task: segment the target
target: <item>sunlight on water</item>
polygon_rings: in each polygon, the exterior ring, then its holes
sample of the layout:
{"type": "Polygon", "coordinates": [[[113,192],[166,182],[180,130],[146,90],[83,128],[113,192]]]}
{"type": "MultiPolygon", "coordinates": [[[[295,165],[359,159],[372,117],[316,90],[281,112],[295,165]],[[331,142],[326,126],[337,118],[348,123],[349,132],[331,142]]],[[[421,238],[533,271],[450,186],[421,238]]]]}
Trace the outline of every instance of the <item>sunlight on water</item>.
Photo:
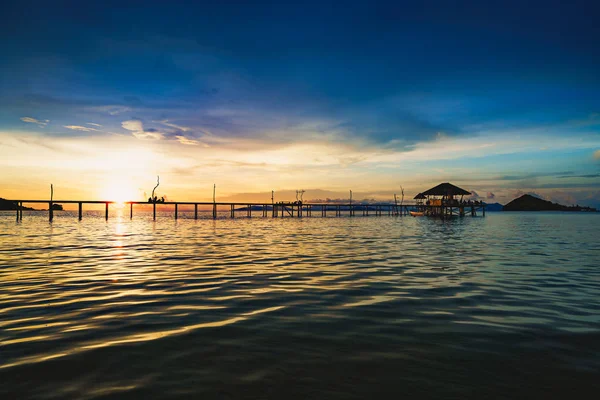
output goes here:
{"type": "Polygon", "coordinates": [[[9,213],[0,213],[0,375],[5,393],[21,392],[22,397],[90,397],[131,393],[135,398],[161,392],[161,397],[241,395],[260,398],[265,389],[286,397],[307,398],[316,390],[323,397],[364,397],[400,383],[412,394],[435,382],[431,395],[453,393],[460,398],[474,388],[493,387],[500,393],[558,389],[580,382],[589,384],[599,371],[600,328],[599,216],[574,214],[490,214],[485,218],[466,218],[443,221],[424,218],[398,217],[273,219],[269,218],[198,220],[183,212],[178,221],[165,211],[155,223],[149,214],[138,212],[130,222],[128,208],[114,210],[106,223],[101,212],[87,212],[80,223],[75,212],[57,213],[52,225],[43,213],[26,213],[20,223],[9,213]]]}

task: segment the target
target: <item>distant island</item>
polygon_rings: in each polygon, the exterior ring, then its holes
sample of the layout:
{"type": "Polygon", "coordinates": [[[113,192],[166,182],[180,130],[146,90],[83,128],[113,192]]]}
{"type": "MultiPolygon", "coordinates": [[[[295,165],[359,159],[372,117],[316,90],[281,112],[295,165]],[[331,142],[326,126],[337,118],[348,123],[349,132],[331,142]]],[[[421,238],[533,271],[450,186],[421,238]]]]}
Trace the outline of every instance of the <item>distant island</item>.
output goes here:
{"type": "Polygon", "coordinates": [[[518,198],[511,201],[503,207],[503,211],[563,211],[596,212],[596,208],[577,206],[566,206],[538,198],[529,194],[525,194],[518,198]]]}
{"type": "MultiPolygon", "coordinates": [[[[6,211],[17,210],[18,206],[17,202],[12,201],[4,199],[5,198],[0,198],[0,211],[6,211]]],[[[23,207],[23,210],[35,210],[35,209],[28,207],[23,207]]]]}
{"type": "MultiPolygon", "coordinates": [[[[3,199],[5,198],[0,198],[0,211],[14,211],[18,209],[18,203],[14,201],[3,199]]],[[[60,204],[53,203],[51,208],[55,211],[64,211],[63,206],[60,204]]],[[[41,210],[23,206],[22,209],[26,211],[46,211],[48,210],[41,210]]]]}

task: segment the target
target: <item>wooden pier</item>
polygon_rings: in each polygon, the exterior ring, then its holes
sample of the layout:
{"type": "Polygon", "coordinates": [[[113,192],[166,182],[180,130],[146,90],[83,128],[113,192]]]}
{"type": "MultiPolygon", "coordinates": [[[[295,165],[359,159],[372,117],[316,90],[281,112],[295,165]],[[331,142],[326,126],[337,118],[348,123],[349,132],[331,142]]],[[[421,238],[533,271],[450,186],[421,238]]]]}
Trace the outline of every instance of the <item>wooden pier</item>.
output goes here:
{"type": "Polygon", "coordinates": [[[218,219],[219,213],[229,211],[229,218],[235,218],[236,214],[250,218],[254,216],[275,218],[330,217],[340,217],[344,216],[353,217],[358,214],[366,217],[371,216],[408,216],[410,211],[415,210],[424,211],[427,215],[441,218],[462,217],[467,215],[477,216],[479,211],[485,217],[485,203],[469,203],[457,204],[451,203],[439,205],[426,205],[418,203],[405,204],[385,203],[362,204],[352,203],[343,204],[335,203],[313,203],[291,202],[269,203],[193,202],[154,202],[132,201],[125,202],[85,200],[11,200],[17,204],[16,217],[17,221],[23,221],[23,204],[47,204],[49,221],[53,221],[55,211],[52,205],[59,204],[77,204],[78,220],[82,221],[84,205],[104,205],[104,216],[107,221],[109,217],[109,209],[111,205],[129,206],[129,216],[132,220],[134,216],[134,206],[152,207],[153,220],[156,220],[156,212],[157,206],[172,206],[174,219],[177,219],[182,212],[193,213],[195,219],[199,218],[199,207],[204,207],[210,212],[213,219],[218,219]],[[188,211],[181,211],[180,206],[188,207],[188,211]]]}

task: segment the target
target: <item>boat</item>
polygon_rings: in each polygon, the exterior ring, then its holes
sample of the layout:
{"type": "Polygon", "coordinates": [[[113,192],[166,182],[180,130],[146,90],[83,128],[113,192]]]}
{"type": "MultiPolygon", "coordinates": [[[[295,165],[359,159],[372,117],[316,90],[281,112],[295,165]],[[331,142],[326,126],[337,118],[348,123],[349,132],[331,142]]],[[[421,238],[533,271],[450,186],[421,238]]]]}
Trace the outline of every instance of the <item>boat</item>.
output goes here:
{"type": "Polygon", "coordinates": [[[410,211],[410,215],[414,217],[420,216],[424,216],[425,214],[424,212],[410,211]]]}

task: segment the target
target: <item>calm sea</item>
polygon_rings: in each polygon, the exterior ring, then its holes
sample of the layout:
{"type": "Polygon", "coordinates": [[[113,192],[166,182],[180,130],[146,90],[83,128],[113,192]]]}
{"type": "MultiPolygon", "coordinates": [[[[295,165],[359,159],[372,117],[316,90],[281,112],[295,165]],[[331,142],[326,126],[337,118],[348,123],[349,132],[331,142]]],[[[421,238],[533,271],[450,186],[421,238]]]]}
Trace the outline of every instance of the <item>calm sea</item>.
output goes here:
{"type": "Polygon", "coordinates": [[[600,214],[550,213],[490,213],[484,218],[458,218],[446,221],[413,217],[275,218],[196,220],[164,214],[154,223],[147,214],[136,214],[133,220],[117,211],[106,223],[100,214],[88,213],[80,223],[74,214],[57,212],[54,223],[48,223],[46,214],[26,213],[20,223],[11,212],[0,214],[0,398],[145,398],[250,399],[483,398],[578,398],[600,390],[600,214]]]}

